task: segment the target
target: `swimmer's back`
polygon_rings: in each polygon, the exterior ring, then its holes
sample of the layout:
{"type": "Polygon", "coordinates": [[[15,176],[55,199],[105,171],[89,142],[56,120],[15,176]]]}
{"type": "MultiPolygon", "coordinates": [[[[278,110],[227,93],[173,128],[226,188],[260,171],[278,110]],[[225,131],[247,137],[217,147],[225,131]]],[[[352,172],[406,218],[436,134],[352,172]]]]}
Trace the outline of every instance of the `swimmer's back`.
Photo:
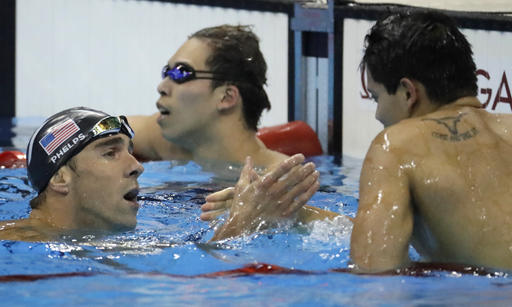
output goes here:
{"type": "Polygon", "coordinates": [[[432,261],[442,261],[477,264],[491,267],[512,268],[512,179],[512,115],[500,114],[491,114],[482,109],[466,106],[449,105],[422,117],[405,120],[387,130],[391,140],[397,140],[393,150],[401,159],[400,163],[408,175],[415,216],[413,243],[423,254],[430,255],[432,261]]]}

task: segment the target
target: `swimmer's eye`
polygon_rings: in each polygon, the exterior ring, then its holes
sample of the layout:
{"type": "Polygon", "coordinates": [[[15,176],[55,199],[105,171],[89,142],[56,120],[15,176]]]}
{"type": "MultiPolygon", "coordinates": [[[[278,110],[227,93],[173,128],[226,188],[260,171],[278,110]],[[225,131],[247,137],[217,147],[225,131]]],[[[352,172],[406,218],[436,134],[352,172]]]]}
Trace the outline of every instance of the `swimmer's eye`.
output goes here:
{"type": "Polygon", "coordinates": [[[164,66],[161,73],[162,79],[168,77],[176,83],[180,84],[196,79],[224,80],[220,77],[223,75],[212,71],[196,70],[191,66],[185,63],[177,63],[175,66],[171,67],[168,65],[164,66]]]}
{"type": "Polygon", "coordinates": [[[192,80],[199,79],[219,80],[223,81],[230,80],[226,74],[220,72],[201,70],[197,70],[193,68],[193,67],[186,63],[177,63],[172,67],[165,65],[162,70],[161,73],[162,80],[168,77],[176,83],[181,84],[192,80]]]}
{"type": "Polygon", "coordinates": [[[109,149],[103,153],[103,155],[104,157],[113,158],[117,157],[119,150],[116,148],[112,148],[110,149],[109,149]]]}
{"type": "Polygon", "coordinates": [[[116,151],[112,150],[110,150],[108,151],[102,155],[109,157],[115,157],[116,153],[116,151]]]}

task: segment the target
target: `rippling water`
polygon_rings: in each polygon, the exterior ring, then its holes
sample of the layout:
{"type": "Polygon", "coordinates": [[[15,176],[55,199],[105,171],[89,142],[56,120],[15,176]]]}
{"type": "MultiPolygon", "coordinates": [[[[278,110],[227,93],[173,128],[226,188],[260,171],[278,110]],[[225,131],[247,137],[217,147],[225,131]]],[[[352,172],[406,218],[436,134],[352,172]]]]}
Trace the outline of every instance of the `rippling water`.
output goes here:
{"type": "MultiPolygon", "coordinates": [[[[247,305],[251,306],[326,305],[347,305],[356,306],[379,305],[508,305],[512,300],[512,279],[496,275],[476,276],[446,270],[428,272],[421,277],[405,276],[359,276],[342,272],[348,265],[351,224],[345,217],[331,222],[321,221],[305,226],[287,226],[216,244],[208,243],[208,239],[213,235],[215,224],[202,222],[198,218],[205,195],[227,186],[230,182],[203,171],[194,163],[149,162],[144,164],[146,171],[140,179],[142,189],[139,199],[141,204],[136,230],[100,238],[87,236],[79,240],[64,237],[62,242],[46,243],[35,243],[0,241],[0,293],[4,306],[27,305],[142,305],[247,305]]],[[[334,157],[324,156],[313,159],[321,173],[321,187],[309,204],[353,216],[356,212],[358,197],[357,184],[361,161],[345,157],[343,166],[336,165],[334,157]]],[[[29,212],[28,202],[35,194],[27,184],[26,170],[22,169],[0,171],[0,215],[3,220],[26,217],[29,212]]]]}

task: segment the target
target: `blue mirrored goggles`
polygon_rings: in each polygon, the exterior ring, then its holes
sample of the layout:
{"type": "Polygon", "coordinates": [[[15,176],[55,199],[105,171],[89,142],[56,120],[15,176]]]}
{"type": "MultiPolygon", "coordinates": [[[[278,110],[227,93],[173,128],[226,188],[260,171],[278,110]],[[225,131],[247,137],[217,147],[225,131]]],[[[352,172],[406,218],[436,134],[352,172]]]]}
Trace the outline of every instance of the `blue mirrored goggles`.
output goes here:
{"type": "Polygon", "coordinates": [[[176,83],[180,84],[196,79],[224,80],[227,80],[220,74],[212,71],[208,71],[196,70],[192,67],[186,64],[182,63],[178,63],[172,68],[168,65],[164,66],[161,73],[163,79],[168,77],[176,83]],[[198,76],[198,74],[210,74],[210,76],[198,76]]]}
{"type": "Polygon", "coordinates": [[[101,120],[93,126],[89,133],[91,139],[93,139],[103,135],[117,133],[123,133],[132,139],[135,133],[129,125],[127,120],[125,116],[110,116],[101,120]]]}

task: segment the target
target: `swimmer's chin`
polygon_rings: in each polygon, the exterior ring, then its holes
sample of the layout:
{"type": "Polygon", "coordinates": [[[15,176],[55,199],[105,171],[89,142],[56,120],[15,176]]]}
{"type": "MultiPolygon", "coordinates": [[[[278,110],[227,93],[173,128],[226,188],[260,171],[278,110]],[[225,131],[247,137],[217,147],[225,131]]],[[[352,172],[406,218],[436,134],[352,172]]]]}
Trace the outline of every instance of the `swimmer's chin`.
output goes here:
{"type": "Polygon", "coordinates": [[[170,119],[170,114],[160,114],[157,118],[157,123],[162,129],[165,125],[165,122],[170,119]]]}

